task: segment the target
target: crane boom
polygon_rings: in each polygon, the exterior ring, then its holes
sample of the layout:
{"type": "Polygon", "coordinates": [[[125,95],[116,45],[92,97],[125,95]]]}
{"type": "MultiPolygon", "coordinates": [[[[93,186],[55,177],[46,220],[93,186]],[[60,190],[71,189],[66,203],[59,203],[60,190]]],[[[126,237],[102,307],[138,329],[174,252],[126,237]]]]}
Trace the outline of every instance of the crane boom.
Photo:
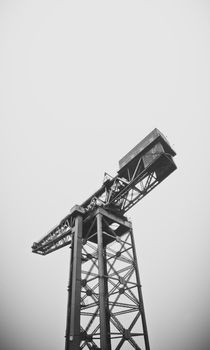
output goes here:
{"type": "MultiPolygon", "coordinates": [[[[87,220],[93,210],[98,206],[100,206],[111,212],[123,215],[175,170],[176,168],[173,158],[176,154],[169,144],[167,140],[158,129],[155,129],[147,136],[119,161],[119,170],[116,176],[112,177],[106,174],[103,185],[91,196],[84,202],[80,206],[84,213],[84,222],[87,220]]],[[[44,255],[48,254],[67,245],[71,245],[71,240],[74,229],[74,216],[71,211],[64,219],[45,236],[32,246],[32,252],[44,255]]]]}

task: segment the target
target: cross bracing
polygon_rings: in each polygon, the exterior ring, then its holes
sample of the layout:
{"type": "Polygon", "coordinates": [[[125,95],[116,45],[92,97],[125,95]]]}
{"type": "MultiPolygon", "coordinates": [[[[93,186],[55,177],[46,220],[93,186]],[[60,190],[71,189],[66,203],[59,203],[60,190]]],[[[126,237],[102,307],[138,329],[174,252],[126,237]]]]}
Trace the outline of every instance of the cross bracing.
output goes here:
{"type": "MultiPolygon", "coordinates": [[[[138,349],[145,349],[145,344],[140,348],[137,344],[139,339],[144,342],[145,333],[142,328],[143,301],[139,297],[141,285],[139,283],[137,278],[138,270],[132,243],[133,237],[131,223],[126,220],[121,224],[117,222],[108,223],[105,211],[100,208],[100,212],[103,213],[102,218],[103,238],[112,236],[112,242],[103,247],[103,256],[106,256],[106,273],[103,277],[107,285],[107,293],[105,297],[108,305],[107,314],[110,324],[110,331],[109,336],[111,340],[111,346],[116,346],[116,349],[123,349],[123,343],[130,344],[131,348],[138,349]],[[117,235],[115,230],[110,227],[117,227],[118,233],[122,230],[126,224],[126,232],[121,235],[117,235]]],[[[81,323],[80,329],[82,342],[80,346],[81,349],[88,349],[97,348],[100,337],[100,305],[99,276],[98,247],[97,242],[94,243],[84,239],[82,247],[81,286],[80,309],[81,323]]],[[[90,238],[97,234],[95,226],[92,224],[88,234],[90,238]]],[[[95,222],[97,213],[91,221],[95,222]]]]}
{"type": "Polygon", "coordinates": [[[105,175],[103,185],[80,206],[74,206],[69,213],[58,225],[32,246],[32,251],[37,254],[46,255],[68,245],[71,252],[69,280],[65,343],[65,350],[93,349],[110,350],[127,350],[131,349],[150,350],[145,314],[134,239],[131,222],[127,220],[125,213],[140,201],[176,169],[173,158],[176,154],[166,139],[157,128],[156,128],[119,161],[119,170],[116,176],[105,175]]]}
{"type": "MultiPolygon", "coordinates": [[[[84,209],[85,217],[88,221],[88,217],[95,208],[99,206],[116,213],[123,215],[161,182],[167,176],[176,168],[171,156],[161,153],[156,155],[154,161],[145,168],[142,168],[143,157],[141,156],[133,169],[133,164],[131,169],[127,168],[127,175],[124,169],[121,177],[121,172],[114,178],[107,179],[103,185],[95,194],[82,204],[82,208],[84,209]]],[[[74,228],[74,218],[70,212],[63,220],[42,239],[33,245],[33,252],[43,255],[48,254],[65,246],[71,244],[71,238],[74,228]]]]}

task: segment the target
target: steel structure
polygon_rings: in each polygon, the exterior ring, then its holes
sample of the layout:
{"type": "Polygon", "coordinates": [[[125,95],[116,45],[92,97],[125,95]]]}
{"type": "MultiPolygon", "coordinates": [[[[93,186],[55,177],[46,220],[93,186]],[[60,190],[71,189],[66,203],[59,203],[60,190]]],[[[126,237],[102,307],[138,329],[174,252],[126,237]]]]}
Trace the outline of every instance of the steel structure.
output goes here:
{"type": "Polygon", "coordinates": [[[67,245],[71,247],[70,269],[67,313],[65,350],[92,349],[112,350],[125,349],[150,349],[145,315],[135,245],[131,222],[126,218],[125,213],[160,183],[177,168],[172,158],[176,155],[167,140],[158,129],[155,129],[119,161],[119,170],[115,178],[105,174],[104,182],[101,188],[79,206],[74,206],[66,217],[59,224],[40,240],[32,245],[32,252],[44,255],[48,254],[67,245]]]}

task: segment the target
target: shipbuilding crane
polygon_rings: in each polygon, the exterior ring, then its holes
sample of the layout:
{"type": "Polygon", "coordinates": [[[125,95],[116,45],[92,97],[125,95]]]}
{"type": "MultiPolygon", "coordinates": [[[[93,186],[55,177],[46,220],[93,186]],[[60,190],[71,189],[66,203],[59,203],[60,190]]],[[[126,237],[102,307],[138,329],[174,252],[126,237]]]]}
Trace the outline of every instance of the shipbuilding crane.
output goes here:
{"type": "Polygon", "coordinates": [[[65,246],[69,245],[71,249],[66,330],[65,350],[92,349],[113,350],[126,349],[150,349],[138,267],[132,225],[124,214],[137,203],[174,171],[176,166],[172,158],[176,155],[165,136],[157,129],[155,129],[140,142],[119,161],[119,169],[116,176],[112,177],[105,173],[103,185],[85,201],[80,205],[74,206],[66,217],[48,233],[32,246],[32,252],[42,255],[46,255],[65,246]]]}

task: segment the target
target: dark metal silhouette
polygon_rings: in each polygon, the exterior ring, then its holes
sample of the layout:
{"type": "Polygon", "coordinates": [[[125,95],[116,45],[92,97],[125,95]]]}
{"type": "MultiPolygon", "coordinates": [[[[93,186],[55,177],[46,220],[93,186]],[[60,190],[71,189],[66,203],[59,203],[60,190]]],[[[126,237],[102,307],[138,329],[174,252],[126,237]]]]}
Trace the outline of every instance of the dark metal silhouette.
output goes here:
{"type": "Polygon", "coordinates": [[[70,244],[71,249],[70,272],[68,291],[68,297],[65,350],[92,349],[110,350],[115,349],[140,349],[150,350],[145,314],[134,240],[131,222],[126,218],[125,213],[160,183],[177,168],[172,158],[176,154],[158,128],[154,130],[119,161],[120,168],[115,178],[105,174],[104,182],[101,188],[97,191],[80,206],[76,205],[64,219],[52,230],[39,241],[32,246],[32,252],[45,255],[70,244]]]}

